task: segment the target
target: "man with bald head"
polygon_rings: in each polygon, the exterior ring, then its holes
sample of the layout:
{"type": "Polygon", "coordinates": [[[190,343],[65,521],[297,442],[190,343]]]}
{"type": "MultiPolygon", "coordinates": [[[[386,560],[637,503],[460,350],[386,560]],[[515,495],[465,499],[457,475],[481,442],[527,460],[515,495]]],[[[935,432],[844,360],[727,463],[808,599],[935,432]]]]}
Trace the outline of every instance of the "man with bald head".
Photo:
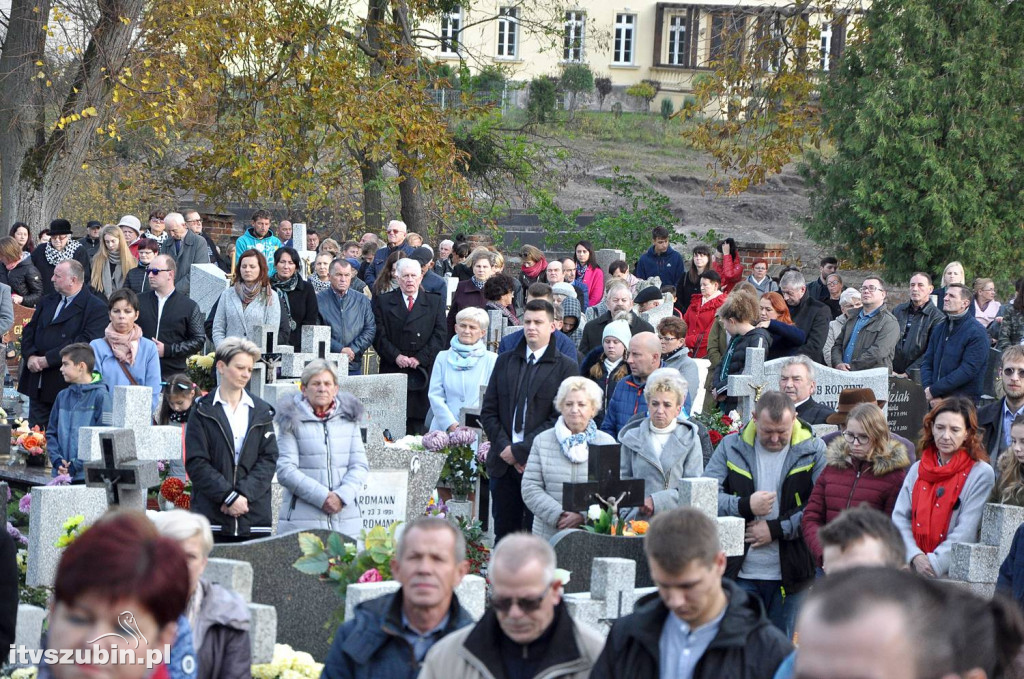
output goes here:
{"type": "Polygon", "coordinates": [[[636,415],[646,416],[648,411],[644,390],[648,376],[655,370],[661,367],[661,344],[654,332],[641,332],[632,336],[629,345],[629,353],[626,360],[630,367],[632,373],[618,382],[609,400],[605,417],[601,425],[602,430],[617,438],[621,428],[636,415]]]}
{"type": "Polygon", "coordinates": [[[202,237],[198,236],[189,229],[182,214],[175,212],[170,212],[164,218],[164,225],[170,237],[165,240],[160,248],[160,254],[168,256],[174,260],[176,266],[177,276],[175,280],[175,289],[187,296],[190,290],[190,274],[192,265],[210,263],[209,252],[206,241],[202,237]]]}

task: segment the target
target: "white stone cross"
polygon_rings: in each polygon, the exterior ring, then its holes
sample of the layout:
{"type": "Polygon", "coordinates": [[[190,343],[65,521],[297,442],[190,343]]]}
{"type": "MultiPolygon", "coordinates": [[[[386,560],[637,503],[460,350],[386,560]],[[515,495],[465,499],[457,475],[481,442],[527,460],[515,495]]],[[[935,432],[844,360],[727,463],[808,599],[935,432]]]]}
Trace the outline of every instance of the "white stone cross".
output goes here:
{"type": "Polygon", "coordinates": [[[777,384],[772,385],[765,371],[765,351],[761,348],[747,348],[744,372],[738,375],[729,375],[727,387],[728,395],[739,399],[739,411],[743,421],[745,422],[751,419],[756,401],[766,389],[776,388],[777,384]]]}

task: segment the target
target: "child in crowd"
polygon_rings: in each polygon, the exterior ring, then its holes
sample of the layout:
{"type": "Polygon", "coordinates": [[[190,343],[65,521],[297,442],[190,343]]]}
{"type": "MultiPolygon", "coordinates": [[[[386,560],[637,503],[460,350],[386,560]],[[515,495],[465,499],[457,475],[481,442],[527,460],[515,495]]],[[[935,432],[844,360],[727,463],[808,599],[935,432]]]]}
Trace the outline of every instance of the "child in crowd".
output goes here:
{"type": "Polygon", "coordinates": [[[84,482],[84,466],[78,455],[79,430],[83,427],[91,427],[109,425],[112,408],[111,396],[99,373],[94,373],[95,355],[91,346],[85,343],[74,343],[61,350],[61,373],[68,386],[58,393],[46,430],[47,451],[53,469],[52,475],[66,474],[72,477],[74,483],[84,482]]]}
{"type": "Polygon", "coordinates": [[[1024,506],[1024,416],[1017,416],[1012,422],[1010,431],[1011,437],[1010,446],[1002,452],[998,459],[997,467],[999,476],[992,495],[992,502],[1018,506],[1024,506]]]}
{"type": "Polygon", "coordinates": [[[199,389],[187,375],[178,373],[170,376],[163,386],[161,402],[154,416],[154,424],[159,425],[179,425],[182,429],[182,458],[178,460],[169,460],[170,470],[170,475],[184,480],[186,476],[184,465],[184,446],[185,434],[184,429],[192,410],[194,402],[201,394],[199,389]]]}
{"type": "Polygon", "coordinates": [[[738,398],[729,397],[727,392],[729,375],[738,375],[744,371],[747,348],[762,348],[767,352],[773,339],[764,328],[756,327],[759,315],[758,301],[755,296],[741,291],[729,296],[717,313],[723,328],[731,339],[720,364],[713,374],[713,391],[715,398],[720,404],[720,412],[727,413],[738,407],[738,398]]]}

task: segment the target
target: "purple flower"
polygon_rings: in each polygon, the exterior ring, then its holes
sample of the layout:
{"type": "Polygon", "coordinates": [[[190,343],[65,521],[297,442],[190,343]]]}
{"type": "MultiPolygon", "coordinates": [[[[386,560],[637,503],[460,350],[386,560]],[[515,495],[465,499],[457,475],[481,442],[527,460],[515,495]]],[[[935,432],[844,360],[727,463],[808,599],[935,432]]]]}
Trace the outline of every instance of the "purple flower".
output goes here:
{"type": "Polygon", "coordinates": [[[448,435],[449,444],[453,446],[468,446],[473,444],[477,438],[477,432],[469,428],[460,426],[448,435]]]}
{"type": "Polygon", "coordinates": [[[24,514],[29,514],[31,506],[31,494],[27,493],[20,499],[18,507],[20,512],[24,514]]]}
{"type": "Polygon", "coordinates": [[[478,463],[482,465],[486,464],[488,454],[492,444],[488,441],[484,441],[479,445],[476,456],[478,463]]]}
{"type": "Polygon", "coordinates": [[[166,463],[163,461],[157,461],[158,471],[158,472],[162,473],[165,471],[166,467],[166,463]]]}
{"type": "Polygon", "coordinates": [[[70,475],[64,474],[59,474],[46,484],[48,486],[59,486],[70,485],[72,479],[70,475]]]}
{"type": "Polygon", "coordinates": [[[432,430],[422,437],[422,444],[429,452],[439,452],[448,446],[448,434],[439,430],[432,430]]]}
{"type": "Polygon", "coordinates": [[[16,528],[9,522],[7,522],[6,527],[8,534],[17,542],[23,545],[27,545],[28,541],[26,537],[16,528]]]}

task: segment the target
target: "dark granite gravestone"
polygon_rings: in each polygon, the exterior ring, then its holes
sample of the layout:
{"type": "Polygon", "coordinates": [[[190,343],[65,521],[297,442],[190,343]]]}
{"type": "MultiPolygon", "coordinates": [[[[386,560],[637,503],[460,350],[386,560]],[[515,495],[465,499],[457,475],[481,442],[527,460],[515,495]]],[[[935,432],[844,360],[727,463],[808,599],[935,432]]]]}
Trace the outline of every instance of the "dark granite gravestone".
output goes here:
{"type": "Polygon", "coordinates": [[[552,537],[550,541],[554,549],[558,568],[571,572],[570,582],[563,589],[567,593],[587,592],[591,590],[591,575],[593,560],[599,557],[622,558],[636,562],[636,577],[635,588],[654,587],[643,548],[644,538],[603,535],[575,529],[561,531],[552,537]]]}
{"type": "MultiPolygon", "coordinates": [[[[253,568],[252,602],[260,604],[273,605],[277,612],[277,643],[290,645],[294,649],[308,652],[320,663],[328,656],[331,631],[325,626],[343,602],[333,587],[293,568],[292,564],[302,556],[298,541],[298,531],[287,534],[240,543],[215,545],[211,557],[250,562],[253,568]]],[[[331,531],[324,530],[306,531],[315,534],[326,543],[331,531]]]]}
{"type": "Polygon", "coordinates": [[[590,505],[602,503],[599,497],[610,502],[623,496],[617,504],[618,509],[643,505],[645,497],[645,484],[644,480],[620,480],[620,447],[618,443],[605,445],[589,445],[588,470],[588,481],[580,483],[563,483],[563,508],[567,511],[586,512],[590,505]]]}
{"type": "Polygon", "coordinates": [[[924,417],[930,409],[922,387],[911,379],[903,378],[889,377],[888,420],[890,431],[909,440],[916,442],[920,436],[924,417]]]}

